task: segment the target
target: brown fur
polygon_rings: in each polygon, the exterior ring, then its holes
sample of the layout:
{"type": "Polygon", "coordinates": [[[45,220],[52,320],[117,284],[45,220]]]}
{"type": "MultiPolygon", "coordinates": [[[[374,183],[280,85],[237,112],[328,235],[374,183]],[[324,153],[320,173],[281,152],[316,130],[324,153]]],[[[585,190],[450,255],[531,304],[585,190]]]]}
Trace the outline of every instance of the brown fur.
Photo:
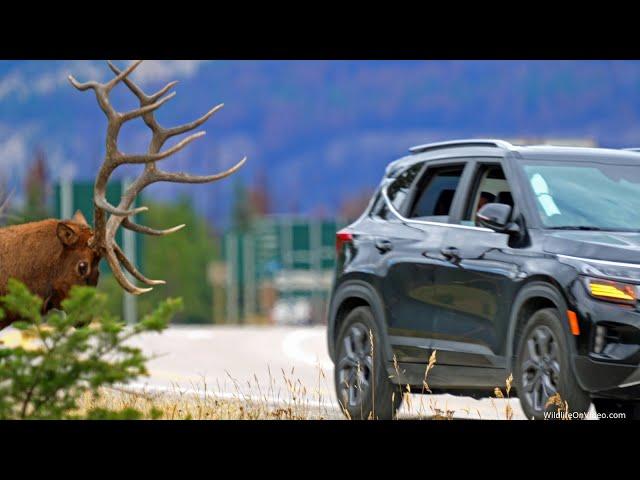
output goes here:
{"type": "MultiPolygon", "coordinates": [[[[60,308],[61,301],[65,299],[73,285],[96,285],[98,280],[98,264],[100,259],[87,243],[93,232],[79,211],[72,220],[63,221],[50,219],[0,229],[0,296],[6,294],[8,280],[13,277],[25,284],[30,291],[43,299],[43,313],[53,308],[60,308]],[[89,267],[85,274],[81,275],[80,262],[85,262],[89,267]]],[[[11,314],[0,323],[0,329],[18,319],[11,314]]]]}

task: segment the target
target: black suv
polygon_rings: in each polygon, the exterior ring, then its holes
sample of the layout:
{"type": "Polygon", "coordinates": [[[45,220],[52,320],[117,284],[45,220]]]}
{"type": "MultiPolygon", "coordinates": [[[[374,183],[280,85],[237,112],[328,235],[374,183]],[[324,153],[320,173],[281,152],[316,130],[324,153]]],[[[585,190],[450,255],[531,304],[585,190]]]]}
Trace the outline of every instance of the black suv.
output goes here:
{"type": "Polygon", "coordinates": [[[430,391],[486,397],[512,373],[515,391],[528,418],[543,418],[548,400],[557,393],[575,417],[587,412],[593,402],[598,413],[621,412],[631,419],[640,417],[640,152],[621,150],[550,146],[514,146],[504,141],[475,139],[422,145],[410,149],[411,154],[390,164],[379,187],[362,217],[336,234],[337,268],[328,319],[328,347],[335,366],[335,383],[339,401],[351,418],[392,418],[402,401],[402,391],[423,392],[426,369],[433,350],[437,360],[427,379],[430,391]]]}

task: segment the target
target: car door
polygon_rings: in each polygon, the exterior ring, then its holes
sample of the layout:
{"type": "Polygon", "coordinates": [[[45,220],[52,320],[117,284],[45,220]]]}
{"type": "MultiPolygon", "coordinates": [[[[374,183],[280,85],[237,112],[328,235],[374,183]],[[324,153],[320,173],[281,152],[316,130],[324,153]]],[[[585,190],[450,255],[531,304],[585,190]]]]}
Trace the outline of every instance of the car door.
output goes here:
{"type": "MultiPolygon", "coordinates": [[[[447,231],[448,214],[455,197],[457,185],[467,164],[464,160],[429,162],[412,183],[409,191],[402,203],[398,203],[390,213],[394,220],[385,222],[384,240],[391,242],[390,249],[380,249],[376,255],[380,282],[379,290],[384,301],[390,340],[397,360],[401,362],[426,362],[431,351],[431,339],[435,336],[434,322],[439,306],[433,300],[434,272],[446,259],[439,253],[447,231]],[[410,220],[405,215],[413,216],[410,220]]],[[[388,189],[393,192],[393,183],[388,189]]]]}
{"type": "Polygon", "coordinates": [[[504,365],[504,357],[501,349],[506,335],[511,302],[514,297],[520,272],[517,250],[509,246],[509,235],[478,227],[475,223],[475,213],[485,203],[507,203],[514,206],[511,186],[498,159],[477,159],[469,168],[451,219],[455,224],[448,228],[444,237],[442,250],[448,260],[440,264],[434,273],[434,285],[435,295],[439,308],[434,319],[439,360],[445,364],[500,368],[504,365]]]}

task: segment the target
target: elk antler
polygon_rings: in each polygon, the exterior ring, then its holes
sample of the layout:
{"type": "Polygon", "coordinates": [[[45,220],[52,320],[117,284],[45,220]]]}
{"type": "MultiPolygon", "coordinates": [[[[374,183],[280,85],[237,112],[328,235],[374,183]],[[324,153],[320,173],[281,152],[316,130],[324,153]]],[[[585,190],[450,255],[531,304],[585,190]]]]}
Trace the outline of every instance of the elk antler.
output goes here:
{"type": "Polygon", "coordinates": [[[104,84],[93,81],[81,83],[69,75],[69,80],[74,87],[81,91],[93,89],[99,105],[107,117],[106,153],[105,158],[96,178],[94,190],[94,236],[90,244],[100,255],[105,257],[118,283],[128,292],[137,295],[151,290],[153,288],[140,288],[131,283],[123,273],[121,265],[135,278],[146,285],[157,285],[166,283],[161,280],[151,280],[142,275],[126,257],[115,241],[116,232],[121,225],[125,228],[139,233],[160,236],[176,232],[186,225],[180,225],[164,230],[156,230],[133,222],[130,217],[140,212],[147,211],[147,207],[131,208],[137,195],[148,185],[159,181],[182,183],[208,183],[227,177],[239,169],[247,161],[245,157],[228,170],[214,175],[196,176],[183,173],[174,173],[161,170],[157,167],[156,162],[176,153],[194,140],[204,135],[204,130],[191,135],[164,151],[160,151],[165,142],[170,138],[195,129],[206,121],[224,105],[220,104],[198,119],[190,123],[172,128],[164,128],[159,125],[154,115],[155,111],[174,96],[175,92],[165,96],[178,82],[171,82],[156,93],[148,95],[128,77],[143,62],[139,59],[122,71],[111,62],[107,62],[116,77],[104,84]],[[119,151],[117,141],[123,123],[142,116],[143,121],[152,130],[152,137],[147,154],[125,154],[119,151]],[[117,206],[111,205],[106,198],[106,189],[109,178],[116,168],[124,164],[144,164],[144,170],[126,190],[117,206]],[[124,113],[117,112],[109,103],[109,93],[122,80],[140,101],[140,108],[124,113]]]}

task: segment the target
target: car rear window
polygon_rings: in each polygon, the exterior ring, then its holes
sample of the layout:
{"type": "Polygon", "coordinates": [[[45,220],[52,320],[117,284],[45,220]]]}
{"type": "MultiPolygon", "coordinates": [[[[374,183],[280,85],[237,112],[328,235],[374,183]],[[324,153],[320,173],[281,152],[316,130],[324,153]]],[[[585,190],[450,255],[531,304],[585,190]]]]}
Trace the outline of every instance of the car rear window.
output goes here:
{"type": "MultiPolygon", "coordinates": [[[[387,195],[395,209],[400,211],[408,195],[410,188],[418,174],[424,166],[424,162],[420,162],[413,165],[400,174],[398,176],[387,189],[387,195]]],[[[388,219],[388,210],[384,201],[380,194],[372,209],[372,215],[385,219],[388,219]]]]}

